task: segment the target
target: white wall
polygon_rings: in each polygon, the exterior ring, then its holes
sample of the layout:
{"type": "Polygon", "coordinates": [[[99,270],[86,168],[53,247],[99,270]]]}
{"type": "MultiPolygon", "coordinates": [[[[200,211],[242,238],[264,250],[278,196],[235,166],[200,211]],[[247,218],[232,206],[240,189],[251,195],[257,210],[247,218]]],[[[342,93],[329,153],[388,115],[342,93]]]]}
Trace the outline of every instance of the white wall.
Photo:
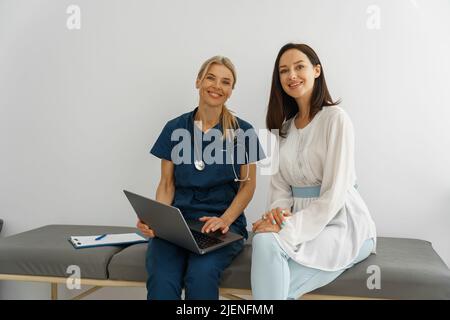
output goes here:
{"type": "MultiPolygon", "coordinates": [[[[450,264],[449,212],[450,208],[450,93],[448,84],[450,73],[450,3],[446,0],[352,0],[340,1],[260,0],[232,1],[198,0],[194,1],[172,0],[134,1],[88,0],[0,0],[0,215],[5,221],[2,237],[47,224],[97,224],[135,226],[134,213],[122,193],[124,188],[152,196],[159,177],[159,161],[147,153],[166,121],[195,107],[198,97],[193,84],[197,70],[205,59],[216,54],[228,55],[238,67],[238,83],[229,105],[257,128],[263,128],[273,64],[278,49],[288,41],[305,42],[315,48],[322,60],[329,87],[334,98],[341,98],[355,125],[357,140],[357,167],[360,190],[370,209],[381,236],[408,237],[429,240],[446,263],[450,264]],[[81,7],[81,30],[68,30],[66,9],[71,3],[81,7]],[[380,29],[371,29],[366,26],[374,16],[366,10],[374,4],[380,11],[380,29]]],[[[48,299],[48,285],[39,284],[0,282],[0,299],[48,299]]],[[[269,177],[259,177],[257,193],[247,211],[249,221],[255,220],[264,209],[269,177]]],[[[145,289],[104,289],[93,296],[99,298],[145,298],[145,289]]],[[[63,297],[72,294],[63,290],[63,297]]]]}

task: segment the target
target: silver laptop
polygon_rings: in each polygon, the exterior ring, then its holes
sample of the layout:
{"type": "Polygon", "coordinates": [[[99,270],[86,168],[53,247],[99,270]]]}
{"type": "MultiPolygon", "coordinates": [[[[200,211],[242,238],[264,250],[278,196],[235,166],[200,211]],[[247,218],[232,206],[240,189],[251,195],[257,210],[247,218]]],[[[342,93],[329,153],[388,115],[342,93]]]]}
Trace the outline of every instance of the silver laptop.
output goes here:
{"type": "Polygon", "coordinates": [[[193,220],[185,220],[179,209],[136,194],[125,190],[123,191],[130,202],[139,219],[146,223],[149,227],[155,231],[155,236],[168,241],[198,254],[205,254],[225,246],[235,241],[243,239],[241,235],[229,231],[224,235],[220,230],[206,234],[201,232],[204,222],[193,220]]]}

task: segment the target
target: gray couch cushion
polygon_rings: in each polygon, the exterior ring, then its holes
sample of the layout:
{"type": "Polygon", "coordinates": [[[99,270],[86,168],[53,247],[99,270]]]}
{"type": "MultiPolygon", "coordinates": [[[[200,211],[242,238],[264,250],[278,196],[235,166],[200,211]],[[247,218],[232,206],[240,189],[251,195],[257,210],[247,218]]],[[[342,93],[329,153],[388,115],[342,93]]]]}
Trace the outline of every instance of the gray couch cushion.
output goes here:
{"type": "Polygon", "coordinates": [[[251,244],[253,236],[253,233],[249,232],[249,237],[245,243],[244,247],[241,253],[236,257],[228,268],[224,270],[221,281],[221,285],[223,288],[246,289],[251,289],[250,275],[251,261],[252,248],[251,244]]]}
{"type": "Polygon", "coordinates": [[[134,281],[145,282],[147,279],[147,273],[145,265],[146,254],[148,243],[141,243],[139,244],[131,245],[113,256],[108,266],[109,279],[114,280],[119,280],[134,281]]]}
{"type": "MultiPolygon", "coordinates": [[[[0,274],[15,274],[41,276],[67,277],[67,267],[71,265],[80,265],[82,278],[136,281],[146,281],[145,259],[147,247],[147,243],[128,246],[117,246],[81,249],[74,249],[67,239],[72,235],[89,235],[105,233],[120,233],[137,232],[135,228],[119,227],[61,225],[51,225],[0,239],[0,274]]],[[[429,242],[422,240],[378,237],[377,255],[373,255],[345,272],[333,282],[312,292],[316,294],[398,299],[450,299],[450,270],[434,250],[429,242]],[[379,266],[381,273],[381,289],[368,290],[367,285],[367,278],[372,275],[366,272],[371,265],[379,266]]],[[[251,245],[252,234],[242,252],[223,273],[221,286],[227,288],[250,289],[251,245]]]]}
{"type": "MultiPolygon", "coordinates": [[[[312,292],[313,294],[395,299],[450,299],[450,270],[434,250],[429,242],[422,240],[378,237],[377,255],[373,255],[345,272],[333,282],[312,292]],[[369,290],[367,286],[367,280],[373,274],[368,272],[368,267],[373,265],[379,266],[381,273],[381,288],[369,290]]],[[[147,277],[145,267],[146,244],[139,244],[128,247],[114,256],[109,266],[110,279],[118,280],[145,281],[147,277]]],[[[234,259],[230,267],[224,271],[221,282],[223,288],[250,289],[251,245],[251,234],[242,253],[234,259]]]]}
{"type": "Polygon", "coordinates": [[[366,259],[345,272],[335,281],[324,287],[317,289],[313,293],[318,294],[355,296],[377,298],[400,299],[450,299],[450,271],[446,265],[432,247],[430,242],[414,239],[393,238],[377,237],[377,255],[372,254],[366,259]],[[381,289],[368,289],[367,280],[374,272],[370,270],[369,266],[379,266],[381,289]]]}
{"type": "Polygon", "coordinates": [[[118,246],[79,249],[75,249],[67,239],[72,235],[92,235],[106,233],[123,233],[136,232],[136,228],[124,227],[92,226],[66,225],[49,225],[1,239],[0,240],[0,274],[11,274],[45,276],[68,277],[67,270],[68,266],[77,264],[80,268],[82,278],[99,279],[108,279],[107,268],[108,264],[112,256],[124,247],[118,246]]]}

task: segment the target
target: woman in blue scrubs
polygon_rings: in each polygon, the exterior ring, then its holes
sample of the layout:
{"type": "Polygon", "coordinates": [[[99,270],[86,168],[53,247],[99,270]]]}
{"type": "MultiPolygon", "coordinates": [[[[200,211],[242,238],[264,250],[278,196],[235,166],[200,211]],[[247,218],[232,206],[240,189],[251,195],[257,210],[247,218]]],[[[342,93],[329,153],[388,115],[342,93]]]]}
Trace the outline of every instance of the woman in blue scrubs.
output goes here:
{"type": "MultiPolygon", "coordinates": [[[[186,219],[195,219],[205,222],[201,231],[207,233],[217,231],[225,233],[230,230],[247,238],[246,223],[244,211],[253,196],[256,185],[256,162],[263,157],[256,134],[250,124],[235,116],[226,108],[225,103],[231,95],[236,82],[235,68],[228,58],[217,56],[206,60],[198,73],[196,84],[199,94],[198,108],[169,121],[165,126],[151,150],[152,154],[161,159],[161,177],[156,193],[156,200],[179,208],[186,219]],[[239,144],[235,144],[233,148],[234,152],[223,152],[222,161],[213,162],[202,159],[214,133],[220,132],[224,144],[235,129],[242,129],[248,138],[252,136],[257,139],[249,139],[239,146],[245,149],[244,161],[237,161],[239,144]],[[189,137],[188,144],[190,150],[179,151],[179,141],[173,138],[182,135],[187,132],[189,137]],[[204,137],[199,140],[193,137],[199,134],[204,137]],[[189,161],[180,162],[180,156],[189,161]],[[251,141],[256,141],[257,146],[251,145],[251,141]]],[[[243,247],[243,239],[204,255],[199,255],[159,238],[155,237],[155,232],[139,220],[137,226],[143,234],[151,238],[147,251],[146,266],[148,274],[147,287],[149,299],[180,299],[183,287],[185,291],[185,299],[219,299],[219,283],[222,272],[240,252],[243,247]]]]}

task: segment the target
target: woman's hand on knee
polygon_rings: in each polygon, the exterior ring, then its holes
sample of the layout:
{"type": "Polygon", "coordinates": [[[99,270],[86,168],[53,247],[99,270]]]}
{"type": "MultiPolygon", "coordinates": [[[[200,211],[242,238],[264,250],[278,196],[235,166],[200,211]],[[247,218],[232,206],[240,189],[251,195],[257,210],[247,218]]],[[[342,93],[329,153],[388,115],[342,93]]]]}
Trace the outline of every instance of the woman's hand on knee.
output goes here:
{"type": "Polygon", "coordinates": [[[252,224],[252,232],[255,232],[256,230],[264,221],[263,219],[260,219],[256,221],[252,224]]]}
{"type": "Polygon", "coordinates": [[[140,232],[145,236],[149,238],[151,238],[155,237],[155,234],[153,230],[147,225],[142,221],[140,220],[138,220],[137,225],[136,225],[140,232]]]}
{"type": "Polygon", "coordinates": [[[253,223],[252,231],[256,233],[261,232],[279,232],[283,226],[285,218],[292,215],[289,209],[276,208],[263,214],[262,218],[253,223]]]}
{"type": "Polygon", "coordinates": [[[264,220],[262,220],[262,222],[257,225],[257,226],[253,228],[253,231],[256,233],[271,232],[278,233],[281,229],[281,227],[276,223],[274,224],[268,219],[264,220]]]}
{"type": "Polygon", "coordinates": [[[269,219],[272,219],[272,224],[278,224],[279,225],[281,229],[284,225],[284,222],[285,218],[292,215],[290,211],[290,209],[283,209],[278,207],[271,210],[269,215],[269,219]]]}
{"type": "Polygon", "coordinates": [[[277,224],[281,229],[283,227],[283,223],[286,217],[287,217],[292,215],[290,211],[290,209],[284,209],[277,207],[263,214],[261,219],[254,223],[254,225],[258,226],[261,222],[267,221],[273,224],[273,225],[277,224]]]}

